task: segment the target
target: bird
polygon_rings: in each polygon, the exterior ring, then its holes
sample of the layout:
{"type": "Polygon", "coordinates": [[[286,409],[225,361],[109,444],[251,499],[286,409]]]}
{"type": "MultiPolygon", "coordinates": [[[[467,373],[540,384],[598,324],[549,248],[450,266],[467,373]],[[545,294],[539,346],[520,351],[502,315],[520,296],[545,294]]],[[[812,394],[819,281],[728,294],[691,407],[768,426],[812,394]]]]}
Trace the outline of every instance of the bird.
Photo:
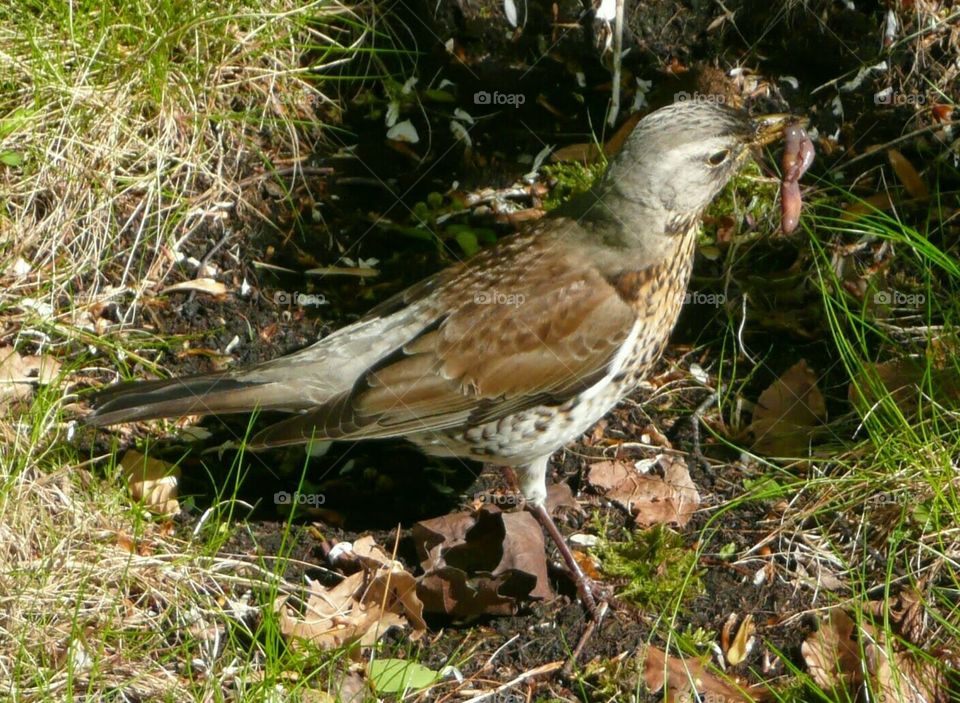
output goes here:
{"type": "Polygon", "coordinates": [[[355,322],[294,353],[248,367],[171,379],[127,382],[105,387],[93,396],[87,421],[94,426],[188,415],[285,411],[292,415],[260,431],[247,444],[251,450],[321,441],[406,438],[428,455],[472,459],[513,469],[526,505],[556,545],[577,586],[580,600],[594,621],[602,617],[594,591],[546,508],[548,458],[584,433],[635,388],[662,355],[679,315],[692,269],[697,234],[704,210],[750,157],[782,134],[786,115],[753,117],[738,109],[711,101],[684,101],[654,110],[638,122],[595,186],[526,228],[386,299],[355,322]]]}

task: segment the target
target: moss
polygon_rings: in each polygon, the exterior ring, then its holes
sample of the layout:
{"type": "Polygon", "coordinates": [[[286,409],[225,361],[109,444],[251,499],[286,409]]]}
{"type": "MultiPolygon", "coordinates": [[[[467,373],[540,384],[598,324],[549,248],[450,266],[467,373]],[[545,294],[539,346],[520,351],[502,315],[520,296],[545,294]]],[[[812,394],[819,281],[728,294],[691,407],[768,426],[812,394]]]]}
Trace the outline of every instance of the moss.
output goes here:
{"type": "Polygon", "coordinates": [[[682,536],[665,527],[660,526],[635,533],[631,542],[601,543],[596,555],[601,559],[603,572],[612,578],[625,580],[624,587],[618,594],[619,598],[633,603],[642,609],[671,610],[678,609],[682,603],[702,593],[704,589],[697,563],[698,559],[696,551],[685,545],[682,536]]]}
{"type": "Polygon", "coordinates": [[[730,218],[739,223],[751,218],[755,223],[768,222],[769,226],[764,231],[779,226],[778,194],[778,182],[764,178],[761,170],[756,162],[751,161],[729,182],[715,199],[706,212],[701,243],[706,244],[716,243],[718,228],[729,225],[724,221],[730,218]]]}
{"type": "Polygon", "coordinates": [[[543,204],[544,209],[548,211],[555,208],[573,196],[588,191],[603,175],[607,164],[603,161],[599,161],[592,164],[585,164],[578,162],[567,162],[548,165],[543,168],[543,172],[548,178],[552,187],[543,204]]]}

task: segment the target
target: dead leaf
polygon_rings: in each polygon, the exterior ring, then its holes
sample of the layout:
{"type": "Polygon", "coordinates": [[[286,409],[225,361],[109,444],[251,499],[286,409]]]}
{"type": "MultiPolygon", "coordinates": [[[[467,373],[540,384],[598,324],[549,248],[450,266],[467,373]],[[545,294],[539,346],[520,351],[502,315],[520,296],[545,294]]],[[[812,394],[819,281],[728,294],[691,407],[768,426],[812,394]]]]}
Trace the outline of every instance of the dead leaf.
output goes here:
{"type": "Polygon", "coordinates": [[[752,650],[755,643],[755,637],[756,627],[754,623],[752,614],[747,614],[741,623],[735,636],[725,653],[727,661],[734,667],[744,661],[752,650]]]}
{"type": "Polygon", "coordinates": [[[879,193],[864,198],[859,202],[853,203],[846,207],[841,215],[841,220],[848,221],[855,221],[875,212],[876,210],[887,211],[893,209],[893,201],[888,193],[879,193]]]}
{"type": "Polygon", "coordinates": [[[574,496],[571,488],[569,484],[565,482],[558,482],[550,485],[547,490],[546,505],[548,511],[551,515],[555,515],[563,511],[571,511],[577,514],[583,514],[583,510],[574,496]]]}
{"type": "Polygon", "coordinates": [[[895,173],[907,192],[910,196],[919,200],[928,200],[930,196],[929,189],[924,181],[918,172],[912,164],[902,153],[895,149],[888,149],[887,154],[888,159],[895,173]]]}
{"type": "Polygon", "coordinates": [[[749,430],[754,438],[752,448],[759,453],[770,456],[798,456],[806,454],[810,442],[818,430],[826,422],[826,411],[824,398],[817,386],[817,376],[802,358],[783,374],[769,387],[760,394],[749,430]]]}
{"type": "MultiPolygon", "coordinates": [[[[917,411],[920,395],[920,386],[928,372],[927,364],[918,359],[904,357],[873,364],[865,365],[848,387],[848,398],[851,404],[862,413],[869,412],[887,392],[904,417],[911,417],[917,411]]],[[[960,400],[960,375],[950,366],[942,369],[930,368],[931,384],[940,399],[960,400]]]]}
{"type": "Polygon", "coordinates": [[[463,618],[470,618],[485,614],[513,614],[521,601],[528,599],[544,600],[552,596],[548,580],[543,533],[535,519],[527,512],[503,513],[493,505],[485,505],[477,512],[453,514],[415,524],[412,530],[416,548],[424,571],[417,592],[427,611],[444,613],[463,618]]]}
{"type": "Polygon", "coordinates": [[[411,639],[416,639],[427,629],[422,617],[423,605],[416,596],[416,579],[397,561],[390,559],[385,552],[374,545],[372,538],[364,537],[354,542],[354,551],[359,546],[358,560],[364,567],[329,589],[314,581],[310,583],[310,593],[302,614],[293,608],[286,596],[276,599],[274,606],[278,613],[281,632],[290,639],[308,641],[322,648],[337,648],[357,641],[363,646],[371,646],[392,627],[412,628],[411,639]]]}
{"type": "Polygon", "coordinates": [[[592,143],[575,143],[558,149],[553,152],[550,157],[551,162],[557,163],[568,162],[592,163],[599,158],[600,151],[596,144],[592,143]]]}
{"type": "Polygon", "coordinates": [[[12,347],[0,347],[0,402],[11,402],[31,398],[35,384],[50,384],[60,373],[61,364],[51,357],[22,356],[12,347]]]}
{"type": "Polygon", "coordinates": [[[854,638],[855,623],[843,610],[836,608],[829,611],[821,622],[817,631],[809,635],[801,646],[801,653],[812,677],[821,689],[829,691],[839,688],[854,689],[862,683],[858,642],[854,638]]]}
{"type": "Polygon", "coordinates": [[[872,688],[876,701],[895,701],[899,703],[948,703],[946,680],[943,672],[933,661],[916,658],[905,652],[894,652],[891,657],[889,648],[880,643],[870,643],[864,649],[864,657],[868,673],[872,678],[872,688]]]}
{"type": "Polygon", "coordinates": [[[898,595],[887,600],[871,601],[864,606],[864,611],[876,619],[882,621],[888,617],[897,627],[898,633],[917,646],[923,644],[922,640],[926,627],[926,612],[924,606],[922,594],[914,588],[906,588],[898,595]]]}
{"type": "Polygon", "coordinates": [[[769,692],[760,686],[750,686],[738,687],[721,679],[709,671],[698,660],[689,658],[683,659],[669,656],[663,651],[651,645],[641,649],[638,655],[642,661],[643,677],[648,688],[655,694],[666,688],[666,700],[671,703],[677,703],[696,700],[714,700],[732,703],[739,701],[751,702],[767,700],[769,692]]]}
{"type": "MultiPolygon", "coordinates": [[[[575,143],[556,150],[551,154],[550,161],[555,162],[573,162],[592,163],[600,157],[600,151],[596,143],[575,143]]],[[[632,132],[642,115],[638,112],[630,116],[607,141],[603,146],[603,154],[609,158],[617,154],[622,148],[627,138],[632,132]]]]}
{"type": "Polygon", "coordinates": [[[700,497],[690,476],[685,461],[677,457],[663,455],[655,462],[663,469],[663,475],[641,472],[635,464],[619,461],[598,462],[590,466],[587,482],[599,489],[606,498],[617,503],[633,515],[637,525],[647,527],[659,524],[675,524],[680,527],[686,525],[700,504],[700,497]]]}
{"type": "MultiPolygon", "coordinates": [[[[954,666],[950,651],[945,649],[933,650],[920,655],[904,651],[899,639],[891,642],[885,630],[871,626],[867,621],[858,626],[842,609],[836,608],[828,612],[817,632],[809,635],[801,648],[801,653],[815,682],[826,691],[835,693],[838,699],[852,700],[864,698],[864,689],[869,687],[871,700],[911,703],[946,703],[949,699],[945,670],[954,666]]],[[[869,602],[863,609],[878,619],[884,617],[884,609],[888,610],[893,620],[902,624],[912,618],[921,619],[917,612],[922,609],[919,592],[908,589],[886,606],[881,602],[869,602]],[[903,606],[899,611],[894,605],[898,602],[903,606]]]]}
{"type": "Polygon", "coordinates": [[[176,515],[180,509],[177,497],[181,469],[167,462],[152,458],[133,450],[128,450],[119,463],[123,469],[133,500],[140,501],[147,510],[156,515],[176,515]]]}

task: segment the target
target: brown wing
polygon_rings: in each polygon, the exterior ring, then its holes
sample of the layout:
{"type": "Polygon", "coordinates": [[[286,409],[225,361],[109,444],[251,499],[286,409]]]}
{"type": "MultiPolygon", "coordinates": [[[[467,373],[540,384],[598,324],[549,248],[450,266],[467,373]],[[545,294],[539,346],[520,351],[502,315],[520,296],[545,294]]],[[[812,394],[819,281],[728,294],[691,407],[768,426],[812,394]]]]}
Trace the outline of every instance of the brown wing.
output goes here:
{"type": "Polygon", "coordinates": [[[462,270],[460,275],[443,283],[437,293],[448,313],[368,371],[350,391],[306,413],[267,429],[254,440],[254,445],[275,445],[319,439],[388,437],[455,427],[499,418],[544,403],[560,403],[603,377],[636,323],[636,315],[595,267],[559,254],[512,252],[516,255],[493,266],[481,260],[462,270]]]}

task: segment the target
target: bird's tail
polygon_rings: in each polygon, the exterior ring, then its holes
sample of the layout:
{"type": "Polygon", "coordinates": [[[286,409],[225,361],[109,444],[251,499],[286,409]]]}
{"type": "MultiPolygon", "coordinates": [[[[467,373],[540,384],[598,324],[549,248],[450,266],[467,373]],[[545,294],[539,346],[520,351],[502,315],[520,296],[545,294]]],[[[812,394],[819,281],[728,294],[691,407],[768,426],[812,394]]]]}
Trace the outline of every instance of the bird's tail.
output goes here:
{"type": "Polygon", "coordinates": [[[123,383],[108,387],[95,394],[91,401],[95,411],[85,419],[90,425],[101,426],[130,421],[184,416],[192,414],[224,414],[250,412],[257,410],[291,410],[291,399],[296,396],[288,384],[266,379],[253,379],[228,372],[218,374],[210,374],[162,380],[123,383]]]}

